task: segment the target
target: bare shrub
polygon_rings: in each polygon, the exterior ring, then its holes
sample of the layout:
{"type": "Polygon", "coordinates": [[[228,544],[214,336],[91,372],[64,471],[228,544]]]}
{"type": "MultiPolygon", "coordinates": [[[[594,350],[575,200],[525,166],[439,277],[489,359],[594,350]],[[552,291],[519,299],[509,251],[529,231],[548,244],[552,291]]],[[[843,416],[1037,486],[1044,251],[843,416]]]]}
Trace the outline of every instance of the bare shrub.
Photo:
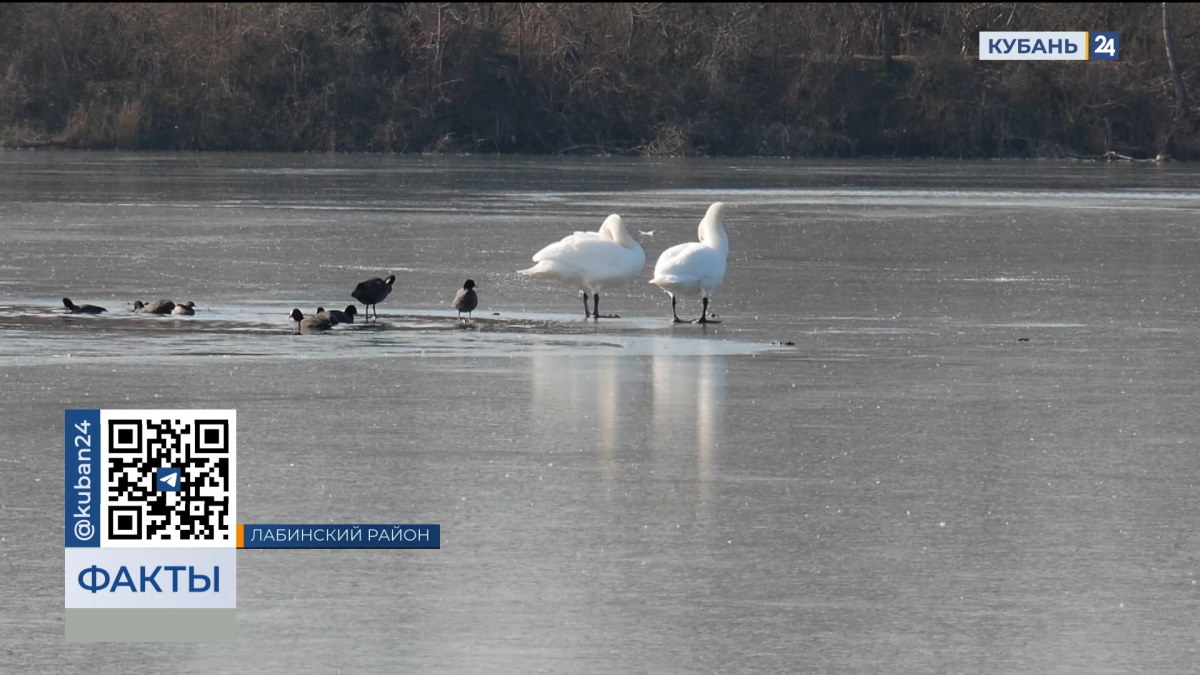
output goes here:
{"type": "Polygon", "coordinates": [[[124,101],[116,112],[112,125],[111,141],[114,146],[122,148],[132,148],[139,139],[139,132],[143,124],[143,103],[139,101],[124,101]]]}
{"type": "Polygon", "coordinates": [[[54,138],[54,142],[70,147],[86,147],[94,132],[91,115],[83,106],[78,106],[72,113],[66,125],[54,138]]]}
{"type": "Polygon", "coordinates": [[[692,150],[687,132],[678,124],[671,122],[665,122],[658,125],[654,130],[654,137],[640,149],[640,154],[649,157],[678,157],[690,155],[692,150]]]}

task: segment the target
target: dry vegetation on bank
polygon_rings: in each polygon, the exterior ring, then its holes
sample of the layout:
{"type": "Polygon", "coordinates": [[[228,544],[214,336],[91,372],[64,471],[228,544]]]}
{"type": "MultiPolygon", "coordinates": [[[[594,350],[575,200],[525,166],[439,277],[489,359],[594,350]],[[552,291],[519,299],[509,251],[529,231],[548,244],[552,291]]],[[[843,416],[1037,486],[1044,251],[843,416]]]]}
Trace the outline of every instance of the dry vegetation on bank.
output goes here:
{"type": "Polygon", "coordinates": [[[682,155],[1021,157],[1124,155],[1149,158],[1161,152],[1188,159],[1200,156],[1195,133],[1197,110],[1186,97],[1200,89],[1200,5],[1172,4],[1173,25],[1165,32],[1163,4],[951,3],[627,3],[245,3],[12,3],[0,6],[0,145],[189,150],[547,153],[571,152],[682,155]],[[977,59],[979,30],[1121,30],[1120,62],[983,62],[977,59]],[[1177,81],[1172,78],[1164,36],[1173,36],[1177,81]]]}

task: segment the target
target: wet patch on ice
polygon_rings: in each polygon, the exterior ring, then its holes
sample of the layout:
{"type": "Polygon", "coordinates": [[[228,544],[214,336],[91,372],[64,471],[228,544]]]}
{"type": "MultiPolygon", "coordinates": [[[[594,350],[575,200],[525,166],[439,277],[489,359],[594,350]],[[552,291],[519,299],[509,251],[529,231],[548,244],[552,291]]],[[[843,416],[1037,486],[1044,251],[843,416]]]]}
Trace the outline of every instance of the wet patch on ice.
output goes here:
{"type": "Polygon", "coordinates": [[[78,315],[40,303],[13,303],[0,305],[0,358],[10,363],[28,363],[69,358],[141,359],[157,357],[278,357],[318,358],[412,356],[420,357],[461,356],[509,357],[536,354],[613,353],[631,355],[732,355],[791,348],[783,342],[759,343],[726,339],[720,335],[720,325],[673,324],[660,317],[603,318],[598,321],[565,315],[518,312],[459,318],[454,311],[394,309],[380,313],[379,319],[339,325],[320,335],[296,335],[287,311],[277,306],[242,305],[215,309],[198,306],[196,316],[146,315],[113,305],[102,315],[78,315]]]}

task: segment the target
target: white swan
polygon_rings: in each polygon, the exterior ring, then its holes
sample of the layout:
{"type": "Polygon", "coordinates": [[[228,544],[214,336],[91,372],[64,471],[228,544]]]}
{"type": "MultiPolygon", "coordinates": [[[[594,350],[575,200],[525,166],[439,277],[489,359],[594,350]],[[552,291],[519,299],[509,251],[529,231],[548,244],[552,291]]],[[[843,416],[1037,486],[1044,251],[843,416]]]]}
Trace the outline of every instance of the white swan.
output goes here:
{"type": "Polygon", "coordinates": [[[613,214],[606,219],[598,232],[577,232],[543,248],[533,256],[534,266],[518,272],[532,277],[557,281],[582,290],[586,317],[599,318],[599,294],[601,290],[634,279],[645,265],[645,254],[639,243],[632,238],[619,215],[613,214]],[[589,313],[588,293],[592,293],[593,307],[589,313]]]}
{"type": "Polygon", "coordinates": [[[703,311],[698,323],[719,323],[707,317],[710,293],[720,284],[724,276],[729,249],[729,241],[722,218],[724,203],[712,203],[698,228],[698,241],[673,246],[664,251],[657,261],[651,283],[660,287],[671,296],[674,323],[682,323],[676,312],[676,294],[701,295],[703,302],[703,311]]]}

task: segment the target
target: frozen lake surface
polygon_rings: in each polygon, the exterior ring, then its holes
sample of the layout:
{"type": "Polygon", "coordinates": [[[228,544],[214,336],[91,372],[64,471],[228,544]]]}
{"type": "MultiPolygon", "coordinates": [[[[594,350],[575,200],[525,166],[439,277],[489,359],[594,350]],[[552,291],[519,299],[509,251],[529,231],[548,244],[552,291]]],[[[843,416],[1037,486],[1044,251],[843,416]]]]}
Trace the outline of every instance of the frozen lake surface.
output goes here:
{"type": "MultiPolygon", "coordinates": [[[[160,672],[161,645],[63,642],[62,428],[64,408],[237,408],[238,519],[242,523],[440,523],[441,551],[252,550],[239,553],[238,643],[170,646],[171,669],[189,673],[398,672],[495,673],[1183,673],[1200,663],[1200,498],[1200,391],[1200,173],[1194,167],[1035,162],[856,162],[135,154],[0,151],[0,672],[160,672]],[[540,247],[576,230],[596,230],[609,213],[619,213],[648,254],[639,280],[602,296],[612,320],[584,321],[576,291],[516,275],[540,247]],[[669,297],[647,283],[659,252],[694,237],[711,202],[726,201],[731,251],[727,276],[713,297],[720,325],[671,325],[669,297]],[[344,308],[357,281],[396,274],[377,323],[339,326],[327,335],[291,336],[290,309],[344,308]],[[133,300],[195,300],[194,318],[134,315],[133,300]],[[461,325],[448,302],[467,277],[480,284],[474,323],[461,325]],[[103,316],[67,315],[61,297],[109,308],[103,316]]],[[[683,299],[680,315],[698,316],[698,302],[683,299]]]]}

